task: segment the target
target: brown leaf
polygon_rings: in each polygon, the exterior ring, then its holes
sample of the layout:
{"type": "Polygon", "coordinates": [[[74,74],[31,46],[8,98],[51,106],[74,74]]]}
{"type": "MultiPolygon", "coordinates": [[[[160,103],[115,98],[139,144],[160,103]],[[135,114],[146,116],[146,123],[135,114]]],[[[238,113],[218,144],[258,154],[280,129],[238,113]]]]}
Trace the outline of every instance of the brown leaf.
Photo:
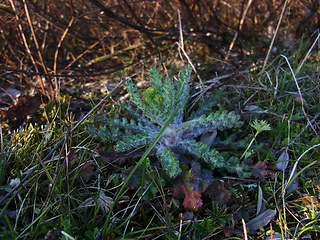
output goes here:
{"type": "Polygon", "coordinates": [[[33,96],[23,96],[19,97],[15,105],[13,105],[8,109],[6,110],[0,109],[0,120],[4,121],[8,121],[9,125],[14,128],[16,128],[22,125],[23,123],[28,121],[30,117],[38,111],[39,107],[42,103],[43,99],[41,95],[37,94],[33,96]]]}
{"type": "Polygon", "coordinates": [[[214,180],[214,182],[213,183],[209,185],[205,192],[211,199],[221,205],[225,204],[229,201],[231,197],[231,193],[228,189],[228,186],[222,181],[218,180],[214,180]]]}
{"type": "Polygon", "coordinates": [[[266,169],[268,168],[266,163],[264,162],[259,161],[254,167],[253,170],[253,176],[259,178],[263,179],[264,178],[268,175],[269,171],[266,169]]]}
{"type": "Polygon", "coordinates": [[[316,208],[320,208],[320,203],[316,196],[309,195],[307,194],[303,194],[299,192],[299,193],[302,197],[291,201],[294,202],[300,202],[309,209],[312,209],[316,207],[316,208]]]}
{"type": "Polygon", "coordinates": [[[192,189],[192,187],[188,186],[187,187],[181,179],[179,179],[176,184],[175,183],[171,189],[172,196],[177,199],[180,199],[184,197],[184,200],[182,204],[185,208],[190,209],[196,211],[203,205],[203,203],[201,199],[201,193],[198,192],[192,189]]]}

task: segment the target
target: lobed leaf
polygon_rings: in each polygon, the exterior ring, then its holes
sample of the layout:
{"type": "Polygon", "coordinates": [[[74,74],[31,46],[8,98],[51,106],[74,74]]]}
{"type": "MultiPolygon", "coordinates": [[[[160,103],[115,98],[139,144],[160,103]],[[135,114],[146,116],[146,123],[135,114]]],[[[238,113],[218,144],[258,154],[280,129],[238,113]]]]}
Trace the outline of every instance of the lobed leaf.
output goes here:
{"type": "Polygon", "coordinates": [[[166,172],[169,176],[171,178],[173,178],[179,175],[181,171],[180,167],[179,166],[179,162],[175,157],[174,153],[167,148],[165,147],[160,147],[157,152],[156,154],[159,159],[160,159],[162,167],[166,172]]]}
{"type": "Polygon", "coordinates": [[[232,112],[227,113],[226,111],[221,111],[223,112],[219,112],[211,113],[209,116],[203,115],[200,117],[186,122],[178,129],[179,131],[179,135],[184,139],[193,139],[205,133],[214,131],[215,130],[222,130],[229,129],[235,127],[239,127],[243,124],[241,123],[243,122],[239,121],[239,116],[232,112]]]}
{"type": "Polygon", "coordinates": [[[179,142],[178,145],[183,146],[185,151],[190,154],[192,154],[199,158],[203,159],[209,165],[210,169],[225,167],[225,161],[221,154],[216,150],[214,149],[210,149],[210,148],[207,144],[193,140],[186,140],[188,141],[179,142]]]}
{"type": "Polygon", "coordinates": [[[149,135],[151,134],[145,133],[141,133],[143,134],[138,134],[127,137],[126,137],[121,141],[120,141],[115,145],[114,149],[119,152],[123,152],[131,150],[137,148],[137,147],[146,145],[146,144],[151,142],[154,138],[149,135]]]}

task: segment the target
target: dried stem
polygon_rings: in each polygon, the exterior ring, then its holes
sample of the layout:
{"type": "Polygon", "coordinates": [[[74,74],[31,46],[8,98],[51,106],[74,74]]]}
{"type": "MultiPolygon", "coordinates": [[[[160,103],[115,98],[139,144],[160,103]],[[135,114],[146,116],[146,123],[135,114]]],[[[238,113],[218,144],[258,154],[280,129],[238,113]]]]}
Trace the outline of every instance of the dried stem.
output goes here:
{"type": "MultiPolygon", "coordinates": [[[[73,15],[67,27],[61,37],[56,49],[54,57],[54,66],[53,68],[54,74],[57,75],[57,59],[59,51],[59,49],[70,28],[74,21],[74,18],[73,15]]],[[[55,83],[55,87],[56,91],[55,94],[55,98],[57,99],[59,91],[57,90],[59,89],[57,77],[55,76],[54,79],[55,83]]]]}
{"type": "MultiPolygon", "coordinates": [[[[230,45],[229,46],[228,52],[227,54],[224,59],[225,65],[229,57],[231,50],[232,50],[239,33],[242,29],[243,24],[248,11],[250,6],[252,2],[252,0],[249,0],[246,6],[245,10],[242,15],[242,17],[239,24],[239,28],[237,32],[236,32],[230,45]]],[[[222,66],[225,67],[225,66],[226,65],[222,66]]]]}
{"type": "MultiPolygon", "coordinates": [[[[37,51],[40,61],[40,62],[45,73],[47,78],[47,80],[50,86],[52,100],[54,100],[54,91],[53,86],[51,82],[51,80],[48,76],[48,73],[47,68],[45,65],[39,45],[33,27],[29,12],[28,7],[25,0],[23,0],[24,7],[31,32],[33,38],[37,51]]],[[[43,88],[43,91],[46,92],[42,78],[40,76],[40,80],[41,88],[43,88]]]]}
{"type": "Polygon", "coordinates": [[[269,59],[271,51],[273,47],[274,42],[276,37],[281,23],[283,18],[284,12],[285,12],[288,1],[289,0],[286,0],[282,9],[282,10],[277,26],[271,42],[269,47],[268,52],[264,61],[263,67],[261,71],[262,74],[265,71],[266,65],[269,59]]]}
{"type": "MultiPolygon", "coordinates": [[[[22,40],[29,56],[31,60],[37,74],[38,76],[39,74],[39,72],[38,67],[31,52],[26,39],[25,35],[23,31],[22,25],[21,25],[19,16],[17,12],[17,10],[13,2],[13,0],[9,0],[17,21],[19,30],[21,35],[22,40]]],[[[40,76],[40,79],[41,93],[45,95],[46,93],[46,91],[42,80],[40,76]]]]}

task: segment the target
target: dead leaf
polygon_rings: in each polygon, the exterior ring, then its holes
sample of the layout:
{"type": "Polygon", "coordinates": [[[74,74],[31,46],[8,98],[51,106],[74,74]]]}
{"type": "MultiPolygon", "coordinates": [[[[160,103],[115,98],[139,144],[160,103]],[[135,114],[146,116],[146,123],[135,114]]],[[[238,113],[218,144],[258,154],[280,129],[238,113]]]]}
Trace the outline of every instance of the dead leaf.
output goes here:
{"type": "Polygon", "coordinates": [[[37,94],[33,96],[20,96],[16,102],[16,103],[6,110],[0,109],[0,120],[4,121],[8,121],[9,125],[14,128],[17,128],[23,124],[23,123],[28,121],[38,110],[43,101],[43,96],[39,95],[41,94],[37,94]]]}
{"type": "Polygon", "coordinates": [[[260,226],[266,226],[275,216],[277,212],[276,210],[268,209],[251,220],[247,223],[246,224],[246,225],[250,232],[254,232],[260,228],[260,226]]]}
{"type": "Polygon", "coordinates": [[[196,211],[203,205],[203,203],[201,199],[201,193],[198,192],[192,189],[192,187],[188,186],[187,187],[181,179],[179,179],[176,184],[173,185],[171,189],[172,196],[177,199],[180,199],[184,197],[184,200],[182,204],[185,208],[190,209],[196,211]]]}
{"type": "Polygon", "coordinates": [[[231,193],[228,189],[228,186],[222,181],[218,180],[214,180],[214,182],[210,185],[208,187],[206,191],[205,192],[212,200],[216,202],[220,205],[227,204],[231,197],[231,193]]]}
{"type": "Polygon", "coordinates": [[[299,96],[298,96],[294,98],[294,101],[298,103],[299,104],[300,104],[304,107],[308,108],[308,105],[306,101],[303,97],[299,96]]]}
{"type": "Polygon", "coordinates": [[[263,194],[262,189],[259,185],[258,188],[258,193],[257,208],[257,215],[260,213],[263,201],[262,202],[263,198],[263,194]]]}
{"type": "Polygon", "coordinates": [[[184,188],[183,191],[184,189],[185,196],[184,200],[182,204],[185,208],[190,209],[197,211],[203,204],[202,200],[201,199],[201,193],[194,191],[190,189],[184,188]]]}
{"type": "Polygon", "coordinates": [[[93,176],[94,172],[94,166],[93,162],[86,162],[88,163],[84,164],[80,171],[78,175],[78,177],[82,178],[82,179],[85,183],[89,181],[89,179],[93,176]]]}
{"type": "Polygon", "coordinates": [[[103,191],[100,191],[99,197],[97,201],[98,207],[99,205],[101,209],[107,214],[109,211],[109,210],[113,203],[113,199],[111,197],[107,197],[103,191]]]}
{"type": "Polygon", "coordinates": [[[288,149],[286,148],[279,157],[276,163],[276,168],[279,170],[284,171],[287,167],[289,162],[289,158],[288,149]]]}
{"type": "Polygon", "coordinates": [[[60,231],[56,229],[53,229],[49,230],[45,236],[44,240],[54,240],[61,239],[62,235],[61,231],[60,231]]]}
{"type": "Polygon", "coordinates": [[[255,112],[260,110],[260,107],[256,105],[247,105],[249,106],[245,106],[244,110],[250,112],[255,112]]]}
{"type": "Polygon", "coordinates": [[[260,161],[254,166],[253,171],[253,176],[259,178],[263,179],[264,178],[268,175],[269,171],[266,169],[268,168],[266,163],[261,161],[260,161]]]}
{"type": "Polygon", "coordinates": [[[316,196],[309,195],[307,194],[303,194],[298,191],[298,193],[302,196],[299,198],[291,201],[294,202],[302,202],[303,205],[309,209],[320,208],[320,203],[316,196]]]}
{"type": "Polygon", "coordinates": [[[80,208],[78,209],[92,207],[96,205],[97,205],[106,213],[108,213],[110,208],[111,207],[113,203],[113,199],[110,197],[106,196],[104,192],[102,191],[100,191],[98,199],[96,201],[95,197],[91,197],[87,199],[80,204],[78,208],[80,208]]]}

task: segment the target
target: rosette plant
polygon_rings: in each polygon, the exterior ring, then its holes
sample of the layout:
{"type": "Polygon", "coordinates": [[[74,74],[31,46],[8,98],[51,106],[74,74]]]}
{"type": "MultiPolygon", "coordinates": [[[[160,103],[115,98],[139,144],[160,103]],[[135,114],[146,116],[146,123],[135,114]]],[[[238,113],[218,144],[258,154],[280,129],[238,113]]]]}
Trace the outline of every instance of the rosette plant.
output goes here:
{"type": "Polygon", "coordinates": [[[190,65],[186,65],[180,72],[178,80],[174,81],[168,77],[163,80],[156,68],[152,67],[149,72],[150,86],[145,90],[141,92],[130,78],[126,83],[127,90],[136,109],[129,104],[124,105],[125,111],[130,117],[120,119],[115,117],[103,119],[105,136],[115,141],[114,150],[118,152],[127,152],[150,144],[154,140],[170,117],[176,112],[172,121],[165,130],[149,155],[155,155],[159,160],[162,168],[171,179],[175,178],[180,175],[188,189],[194,191],[203,192],[206,188],[213,180],[212,174],[203,173],[203,177],[201,177],[201,170],[197,171],[197,176],[195,177],[191,165],[196,166],[205,165],[210,172],[216,168],[223,168],[232,173],[236,173],[243,178],[248,175],[248,166],[240,162],[238,158],[234,157],[228,157],[228,154],[222,154],[205,143],[198,140],[201,135],[227,129],[236,128],[240,127],[242,123],[234,112],[218,111],[185,120],[185,112],[190,96],[190,82],[192,69],[190,65]],[[192,163],[196,161],[196,165],[192,163]]]}

